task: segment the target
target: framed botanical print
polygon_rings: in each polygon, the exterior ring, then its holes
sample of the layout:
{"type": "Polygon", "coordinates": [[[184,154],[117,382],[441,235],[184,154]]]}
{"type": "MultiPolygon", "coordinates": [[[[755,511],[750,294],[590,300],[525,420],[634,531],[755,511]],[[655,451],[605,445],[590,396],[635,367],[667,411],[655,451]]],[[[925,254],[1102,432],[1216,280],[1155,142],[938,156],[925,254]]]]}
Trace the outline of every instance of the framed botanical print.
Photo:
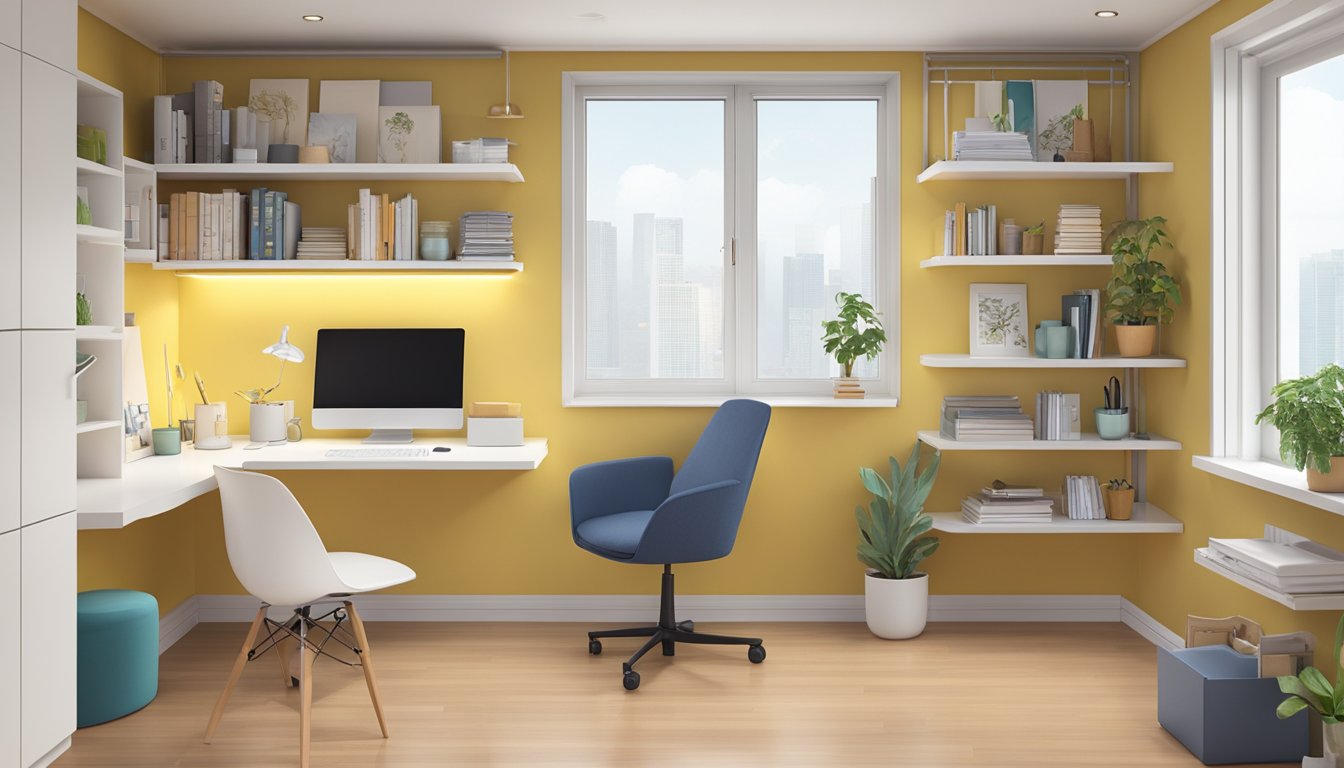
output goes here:
{"type": "Polygon", "coordinates": [[[972,356],[1000,356],[1023,357],[1029,356],[1027,304],[1027,286],[1023,284],[995,284],[977,283],[970,286],[969,316],[970,324],[970,344],[969,351],[972,356]]]}

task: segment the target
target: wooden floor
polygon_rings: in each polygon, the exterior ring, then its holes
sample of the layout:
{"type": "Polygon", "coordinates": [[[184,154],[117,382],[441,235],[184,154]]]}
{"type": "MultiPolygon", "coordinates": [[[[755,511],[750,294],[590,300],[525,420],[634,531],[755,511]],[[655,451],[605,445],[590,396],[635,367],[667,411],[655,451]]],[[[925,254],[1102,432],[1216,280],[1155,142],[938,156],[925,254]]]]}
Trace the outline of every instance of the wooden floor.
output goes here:
{"type": "MultiPolygon", "coordinates": [[[[753,666],[742,648],[680,647],[674,659],[653,653],[638,665],[643,684],[635,693],[622,690],[619,666],[638,641],[607,640],[603,656],[589,657],[584,626],[569,624],[370,623],[369,628],[392,738],[381,739],[360,671],[321,660],[315,670],[314,767],[487,765],[605,766],[1196,766],[1200,764],[1156,724],[1155,650],[1151,644],[1120,624],[936,624],[915,641],[876,640],[861,623],[704,625],[699,630],[762,635],[769,657],[753,666]]],[[[78,732],[58,767],[297,766],[298,691],[282,687],[277,663],[267,656],[249,664],[211,745],[200,740],[212,707],[245,632],[243,624],[202,624],[162,656],[159,697],[138,714],[78,732]]]]}

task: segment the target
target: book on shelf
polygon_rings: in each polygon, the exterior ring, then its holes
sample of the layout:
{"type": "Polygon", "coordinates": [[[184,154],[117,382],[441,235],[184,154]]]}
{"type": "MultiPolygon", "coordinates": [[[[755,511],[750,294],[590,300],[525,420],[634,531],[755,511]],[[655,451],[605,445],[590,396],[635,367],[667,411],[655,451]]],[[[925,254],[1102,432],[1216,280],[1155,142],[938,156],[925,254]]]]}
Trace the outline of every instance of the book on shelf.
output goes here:
{"type": "Polygon", "coordinates": [[[1081,411],[1079,394],[1054,391],[1043,391],[1036,395],[1036,415],[1035,438],[1041,440],[1081,440],[1081,411]]]}
{"type": "Polygon", "coordinates": [[[1101,356],[1101,317],[1103,309],[1099,289],[1079,289],[1070,294],[1066,294],[1061,297],[1061,320],[1063,325],[1075,328],[1074,345],[1071,356],[1075,358],[1096,358],[1101,356]]]}
{"type": "Polygon", "coordinates": [[[943,256],[982,256],[997,255],[997,230],[998,226],[997,207],[991,204],[969,208],[966,203],[958,202],[951,211],[945,211],[943,219],[943,256]]]}
{"type": "Polygon", "coordinates": [[[1053,518],[1054,503],[1042,488],[1010,485],[996,480],[989,485],[982,488],[979,494],[965,498],[962,502],[962,516],[964,521],[972,524],[1049,523],[1053,518]]]}
{"type": "Polygon", "coordinates": [[[418,201],[410,194],[393,201],[388,194],[375,193],[368,189],[360,189],[357,202],[347,205],[346,237],[348,258],[355,260],[416,260],[419,256],[418,201]]]}
{"type": "Polygon", "coordinates": [[[1096,205],[1084,204],[1064,204],[1059,207],[1054,244],[1055,255],[1089,255],[1102,253],[1103,235],[1100,207],[1096,205]]]}
{"type": "Polygon", "coordinates": [[[1031,161],[1035,160],[1027,133],[992,131],[954,131],[953,136],[953,160],[1005,161],[1031,161]]]}
{"type": "Polygon", "coordinates": [[[1286,540],[1277,537],[1252,539],[1210,538],[1207,553],[1209,559],[1242,576],[1274,589],[1289,593],[1311,594],[1344,592],[1344,553],[1287,532],[1281,532],[1287,535],[1286,540]]]}
{"type": "Polygon", "coordinates": [[[1106,518],[1099,482],[1095,476],[1065,476],[1064,507],[1069,520],[1101,520],[1106,518]]]}
{"type": "Polygon", "coordinates": [[[514,261],[513,222],[513,214],[502,211],[471,211],[463,214],[460,219],[458,259],[465,261],[514,261]]]}
{"type": "Polygon", "coordinates": [[[1031,417],[1024,413],[1016,396],[949,396],[944,398],[940,422],[940,434],[948,439],[971,441],[1032,441],[1035,437],[1031,417]]]}
{"type": "Polygon", "coordinates": [[[160,245],[160,260],[235,260],[249,257],[246,236],[249,207],[246,196],[227,188],[219,194],[189,192],[172,194],[167,205],[161,207],[159,224],[165,236],[160,245]]]}

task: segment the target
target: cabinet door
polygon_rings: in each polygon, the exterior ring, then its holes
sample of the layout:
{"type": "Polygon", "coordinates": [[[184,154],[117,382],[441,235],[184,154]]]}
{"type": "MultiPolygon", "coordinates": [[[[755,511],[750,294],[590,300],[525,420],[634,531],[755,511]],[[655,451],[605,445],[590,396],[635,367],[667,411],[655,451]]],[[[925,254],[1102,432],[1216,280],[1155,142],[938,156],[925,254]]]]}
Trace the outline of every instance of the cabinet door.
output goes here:
{"type": "MultiPolygon", "coordinates": [[[[21,148],[20,140],[21,110],[16,108],[0,109],[0,168],[7,169],[0,177],[0,330],[20,328],[20,177],[10,169],[20,168],[21,148]]],[[[21,97],[20,53],[0,45],[0,105],[20,105],[21,97]]],[[[0,18],[0,28],[4,27],[5,21],[0,18]]],[[[12,0],[0,0],[1,5],[12,0]]]]}
{"type": "MultiPolygon", "coordinates": [[[[20,0],[0,0],[0,45],[4,45],[17,50],[21,47],[20,35],[21,19],[21,5],[20,0]]],[[[4,762],[0,759],[0,766],[5,766],[4,762]]]]}
{"type": "Polygon", "coordinates": [[[76,635],[77,629],[76,514],[69,513],[20,530],[20,667],[22,720],[20,737],[21,765],[29,766],[51,751],[74,732],[76,723],[76,635]]]}
{"type": "Polygon", "coordinates": [[[21,47],[24,52],[41,59],[72,74],[77,71],[77,0],[21,0],[22,24],[22,34],[21,47]]]}
{"type": "Polygon", "coordinates": [[[22,58],[22,128],[21,191],[23,203],[21,213],[21,311],[23,328],[73,328],[74,322],[75,264],[74,202],[75,196],[75,167],[76,84],[73,76],[26,54],[22,58]]]}
{"type": "MultiPolygon", "coordinates": [[[[21,374],[20,331],[0,331],[0,533],[16,529],[20,524],[20,487],[21,405],[21,374]]],[[[6,615],[0,611],[0,617],[6,615]]],[[[0,680],[6,679],[0,674],[0,680]]]]}
{"type": "Polygon", "coordinates": [[[21,355],[21,458],[20,462],[21,524],[28,525],[74,510],[76,503],[76,474],[75,401],[73,387],[75,343],[73,331],[21,331],[20,335],[21,355]]]}
{"type": "Polygon", "coordinates": [[[0,768],[15,768],[19,765],[20,723],[20,627],[12,618],[20,615],[20,531],[0,534],[0,616],[9,617],[0,622],[0,679],[7,682],[0,686],[0,768]]]}

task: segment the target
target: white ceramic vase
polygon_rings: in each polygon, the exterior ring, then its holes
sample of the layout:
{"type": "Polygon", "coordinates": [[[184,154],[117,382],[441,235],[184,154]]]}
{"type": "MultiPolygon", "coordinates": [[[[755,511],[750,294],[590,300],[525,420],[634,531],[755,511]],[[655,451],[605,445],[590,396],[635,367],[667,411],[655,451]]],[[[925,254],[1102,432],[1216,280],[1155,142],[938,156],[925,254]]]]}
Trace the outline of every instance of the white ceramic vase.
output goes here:
{"type": "Polygon", "coordinates": [[[886,639],[906,639],[916,637],[924,631],[927,622],[928,606],[928,574],[918,573],[907,579],[885,579],[870,572],[865,575],[865,616],[868,627],[877,636],[886,639]]]}
{"type": "Polygon", "coordinates": [[[1322,723],[1324,756],[1320,757],[1304,756],[1302,762],[1302,768],[1344,768],[1344,723],[1326,724],[1322,723]]]}

